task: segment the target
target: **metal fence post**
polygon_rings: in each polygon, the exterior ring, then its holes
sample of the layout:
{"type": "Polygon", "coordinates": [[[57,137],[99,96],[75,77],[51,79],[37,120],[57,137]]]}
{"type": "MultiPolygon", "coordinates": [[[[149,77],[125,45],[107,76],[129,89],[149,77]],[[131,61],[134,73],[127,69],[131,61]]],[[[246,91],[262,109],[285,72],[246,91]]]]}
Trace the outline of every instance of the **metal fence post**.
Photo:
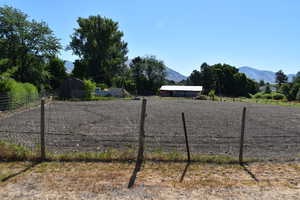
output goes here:
{"type": "Polygon", "coordinates": [[[40,156],[41,160],[45,160],[46,156],[45,149],[45,100],[43,97],[41,100],[41,108],[40,129],[40,140],[41,154],[40,156]]]}
{"type": "Polygon", "coordinates": [[[243,162],[243,156],[244,140],[245,124],[246,110],[246,106],[245,108],[244,106],[242,115],[241,130],[240,145],[239,159],[239,163],[242,164],[243,162]]]}
{"type": "Polygon", "coordinates": [[[187,152],[188,161],[190,164],[190,159],[191,161],[190,156],[189,143],[188,142],[187,131],[186,127],[185,116],[183,112],[182,111],[182,116],[183,126],[185,137],[186,146],[187,152]]]}

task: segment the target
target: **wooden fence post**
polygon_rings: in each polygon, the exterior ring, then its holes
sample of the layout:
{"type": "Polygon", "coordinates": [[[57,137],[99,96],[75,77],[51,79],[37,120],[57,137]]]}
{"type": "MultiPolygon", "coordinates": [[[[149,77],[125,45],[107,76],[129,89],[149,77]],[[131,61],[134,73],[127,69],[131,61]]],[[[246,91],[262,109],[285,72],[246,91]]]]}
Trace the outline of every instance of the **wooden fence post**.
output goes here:
{"type": "Polygon", "coordinates": [[[245,108],[244,106],[242,115],[241,130],[240,145],[239,159],[239,163],[242,164],[243,162],[243,156],[244,140],[245,125],[246,111],[246,106],[245,108]]]}
{"type": "Polygon", "coordinates": [[[190,153],[188,140],[186,126],[185,120],[185,116],[183,112],[182,111],[182,116],[183,126],[185,137],[186,146],[187,152],[188,161],[190,164],[191,159],[190,158],[190,153]]]}
{"type": "Polygon", "coordinates": [[[40,127],[40,141],[41,153],[40,158],[41,160],[45,160],[46,156],[45,149],[45,100],[43,97],[41,100],[41,110],[40,127]]]}
{"type": "Polygon", "coordinates": [[[145,137],[144,124],[146,116],[146,106],[147,100],[143,98],[142,101],[142,106],[140,119],[139,136],[139,142],[138,153],[135,168],[131,177],[129,181],[128,188],[131,188],[134,184],[136,178],[137,172],[139,172],[141,168],[144,158],[144,145],[145,137]]]}

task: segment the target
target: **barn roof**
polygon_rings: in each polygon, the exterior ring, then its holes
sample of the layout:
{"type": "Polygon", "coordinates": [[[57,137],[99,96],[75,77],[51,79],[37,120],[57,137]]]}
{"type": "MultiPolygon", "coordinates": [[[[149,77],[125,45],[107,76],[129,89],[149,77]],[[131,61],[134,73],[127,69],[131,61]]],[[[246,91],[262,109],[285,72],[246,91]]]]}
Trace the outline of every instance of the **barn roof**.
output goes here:
{"type": "Polygon", "coordinates": [[[202,91],[202,88],[204,87],[200,86],[187,86],[171,85],[164,85],[162,86],[161,86],[160,90],[169,91],[199,91],[197,92],[202,91]]]}

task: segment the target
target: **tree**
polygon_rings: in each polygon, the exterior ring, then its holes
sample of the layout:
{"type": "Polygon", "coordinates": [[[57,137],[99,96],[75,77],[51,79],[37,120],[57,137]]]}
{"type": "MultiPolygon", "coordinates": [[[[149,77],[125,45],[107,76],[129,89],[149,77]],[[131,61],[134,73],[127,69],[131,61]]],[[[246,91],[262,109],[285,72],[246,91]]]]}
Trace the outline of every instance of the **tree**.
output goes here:
{"type": "Polygon", "coordinates": [[[45,22],[38,22],[34,20],[29,20],[27,15],[19,10],[8,6],[0,7],[0,60],[7,59],[7,63],[6,68],[17,68],[11,76],[18,81],[32,83],[39,87],[47,82],[48,74],[45,68],[45,63],[48,58],[57,54],[61,47],[58,39],[54,35],[52,31],[45,22]]]}
{"type": "Polygon", "coordinates": [[[97,82],[102,82],[111,85],[113,77],[121,75],[125,67],[125,62],[127,59],[126,55],[128,51],[127,48],[127,43],[122,40],[123,34],[124,33],[119,30],[118,23],[110,19],[98,15],[96,16],[91,16],[88,18],[78,18],[77,22],[79,26],[75,31],[71,37],[71,41],[67,49],[71,49],[75,55],[79,56],[79,60],[75,61],[74,72],[73,72],[75,76],[80,76],[86,78],[90,78],[97,82]]]}
{"type": "Polygon", "coordinates": [[[190,85],[200,85],[204,87],[203,93],[208,94],[210,90],[214,90],[218,95],[237,96],[249,96],[249,93],[252,94],[256,93],[258,90],[258,84],[252,80],[247,78],[245,74],[239,73],[237,68],[234,67],[227,64],[217,64],[210,66],[204,62],[200,67],[200,71],[194,70],[188,78],[186,82],[190,85]]]}
{"type": "Polygon", "coordinates": [[[200,86],[202,83],[202,75],[200,71],[196,70],[194,70],[188,78],[188,80],[187,80],[189,84],[189,85],[200,86]]]}
{"type": "Polygon", "coordinates": [[[132,78],[136,86],[137,92],[139,94],[156,94],[157,91],[164,82],[165,81],[166,73],[166,67],[163,62],[157,59],[153,56],[148,56],[143,58],[139,57],[134,58],[130,64],[130,70],[132,78]]]}
{"type": "Polygon", "coordinates": [[[277,82],[280,88],[281,84],[286,83],[287,83],[288,79],[288,78],[284,73],[282,70],[278,70],[280,71],[276,72],[275,77],[276,75],[276,84],[277,82]]]}
{"type": "Polygon", "coordinates": [[[260,80],[259,82],[259,86],[265,86],[265,81],[264,80],[260,80]]]}
{"type": "Polygon", "coordinates": [[[288,84],[282,84],[280,88],[279,87],[279,92],[287,97],[289,97],[290,85],[288,84]]]}
{"type": "Polygon", "coordinates": [[[166,67],[163,62],[163,61],[156,59],[155,56],[148,56],[144,58],[145,70],[145,74],[148,81],[148,91],[152,93],[152,94],[156,94],[158,89],[159,89],[164,82],[166,75],[166,67]]]}
{"type": "Polygon", "coordinates": [[[51,89],[55,89],[59,88],[60,84],[61,84],[62,80],[64,80],[67,76],[65,65],[65,61],[62,60],[56,57],[52,57],[54,58],[50,58],[49,62],[47,66],[47,69],[50,74],[50,81],[49,79],[51,89]]]}

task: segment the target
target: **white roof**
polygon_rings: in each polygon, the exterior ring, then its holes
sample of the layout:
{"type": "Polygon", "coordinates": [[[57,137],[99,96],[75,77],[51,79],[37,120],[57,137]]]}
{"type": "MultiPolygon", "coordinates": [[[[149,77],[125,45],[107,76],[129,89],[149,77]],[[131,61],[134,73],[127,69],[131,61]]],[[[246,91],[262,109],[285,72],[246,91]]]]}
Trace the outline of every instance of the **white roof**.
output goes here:
{"type": "Polygon", "coordinates": [[[161,86],[160,90],[169,91],[202,91],[202,88],[204,87],[200,86],[187,86],[171,85],[165,85],[161,86]]]}

